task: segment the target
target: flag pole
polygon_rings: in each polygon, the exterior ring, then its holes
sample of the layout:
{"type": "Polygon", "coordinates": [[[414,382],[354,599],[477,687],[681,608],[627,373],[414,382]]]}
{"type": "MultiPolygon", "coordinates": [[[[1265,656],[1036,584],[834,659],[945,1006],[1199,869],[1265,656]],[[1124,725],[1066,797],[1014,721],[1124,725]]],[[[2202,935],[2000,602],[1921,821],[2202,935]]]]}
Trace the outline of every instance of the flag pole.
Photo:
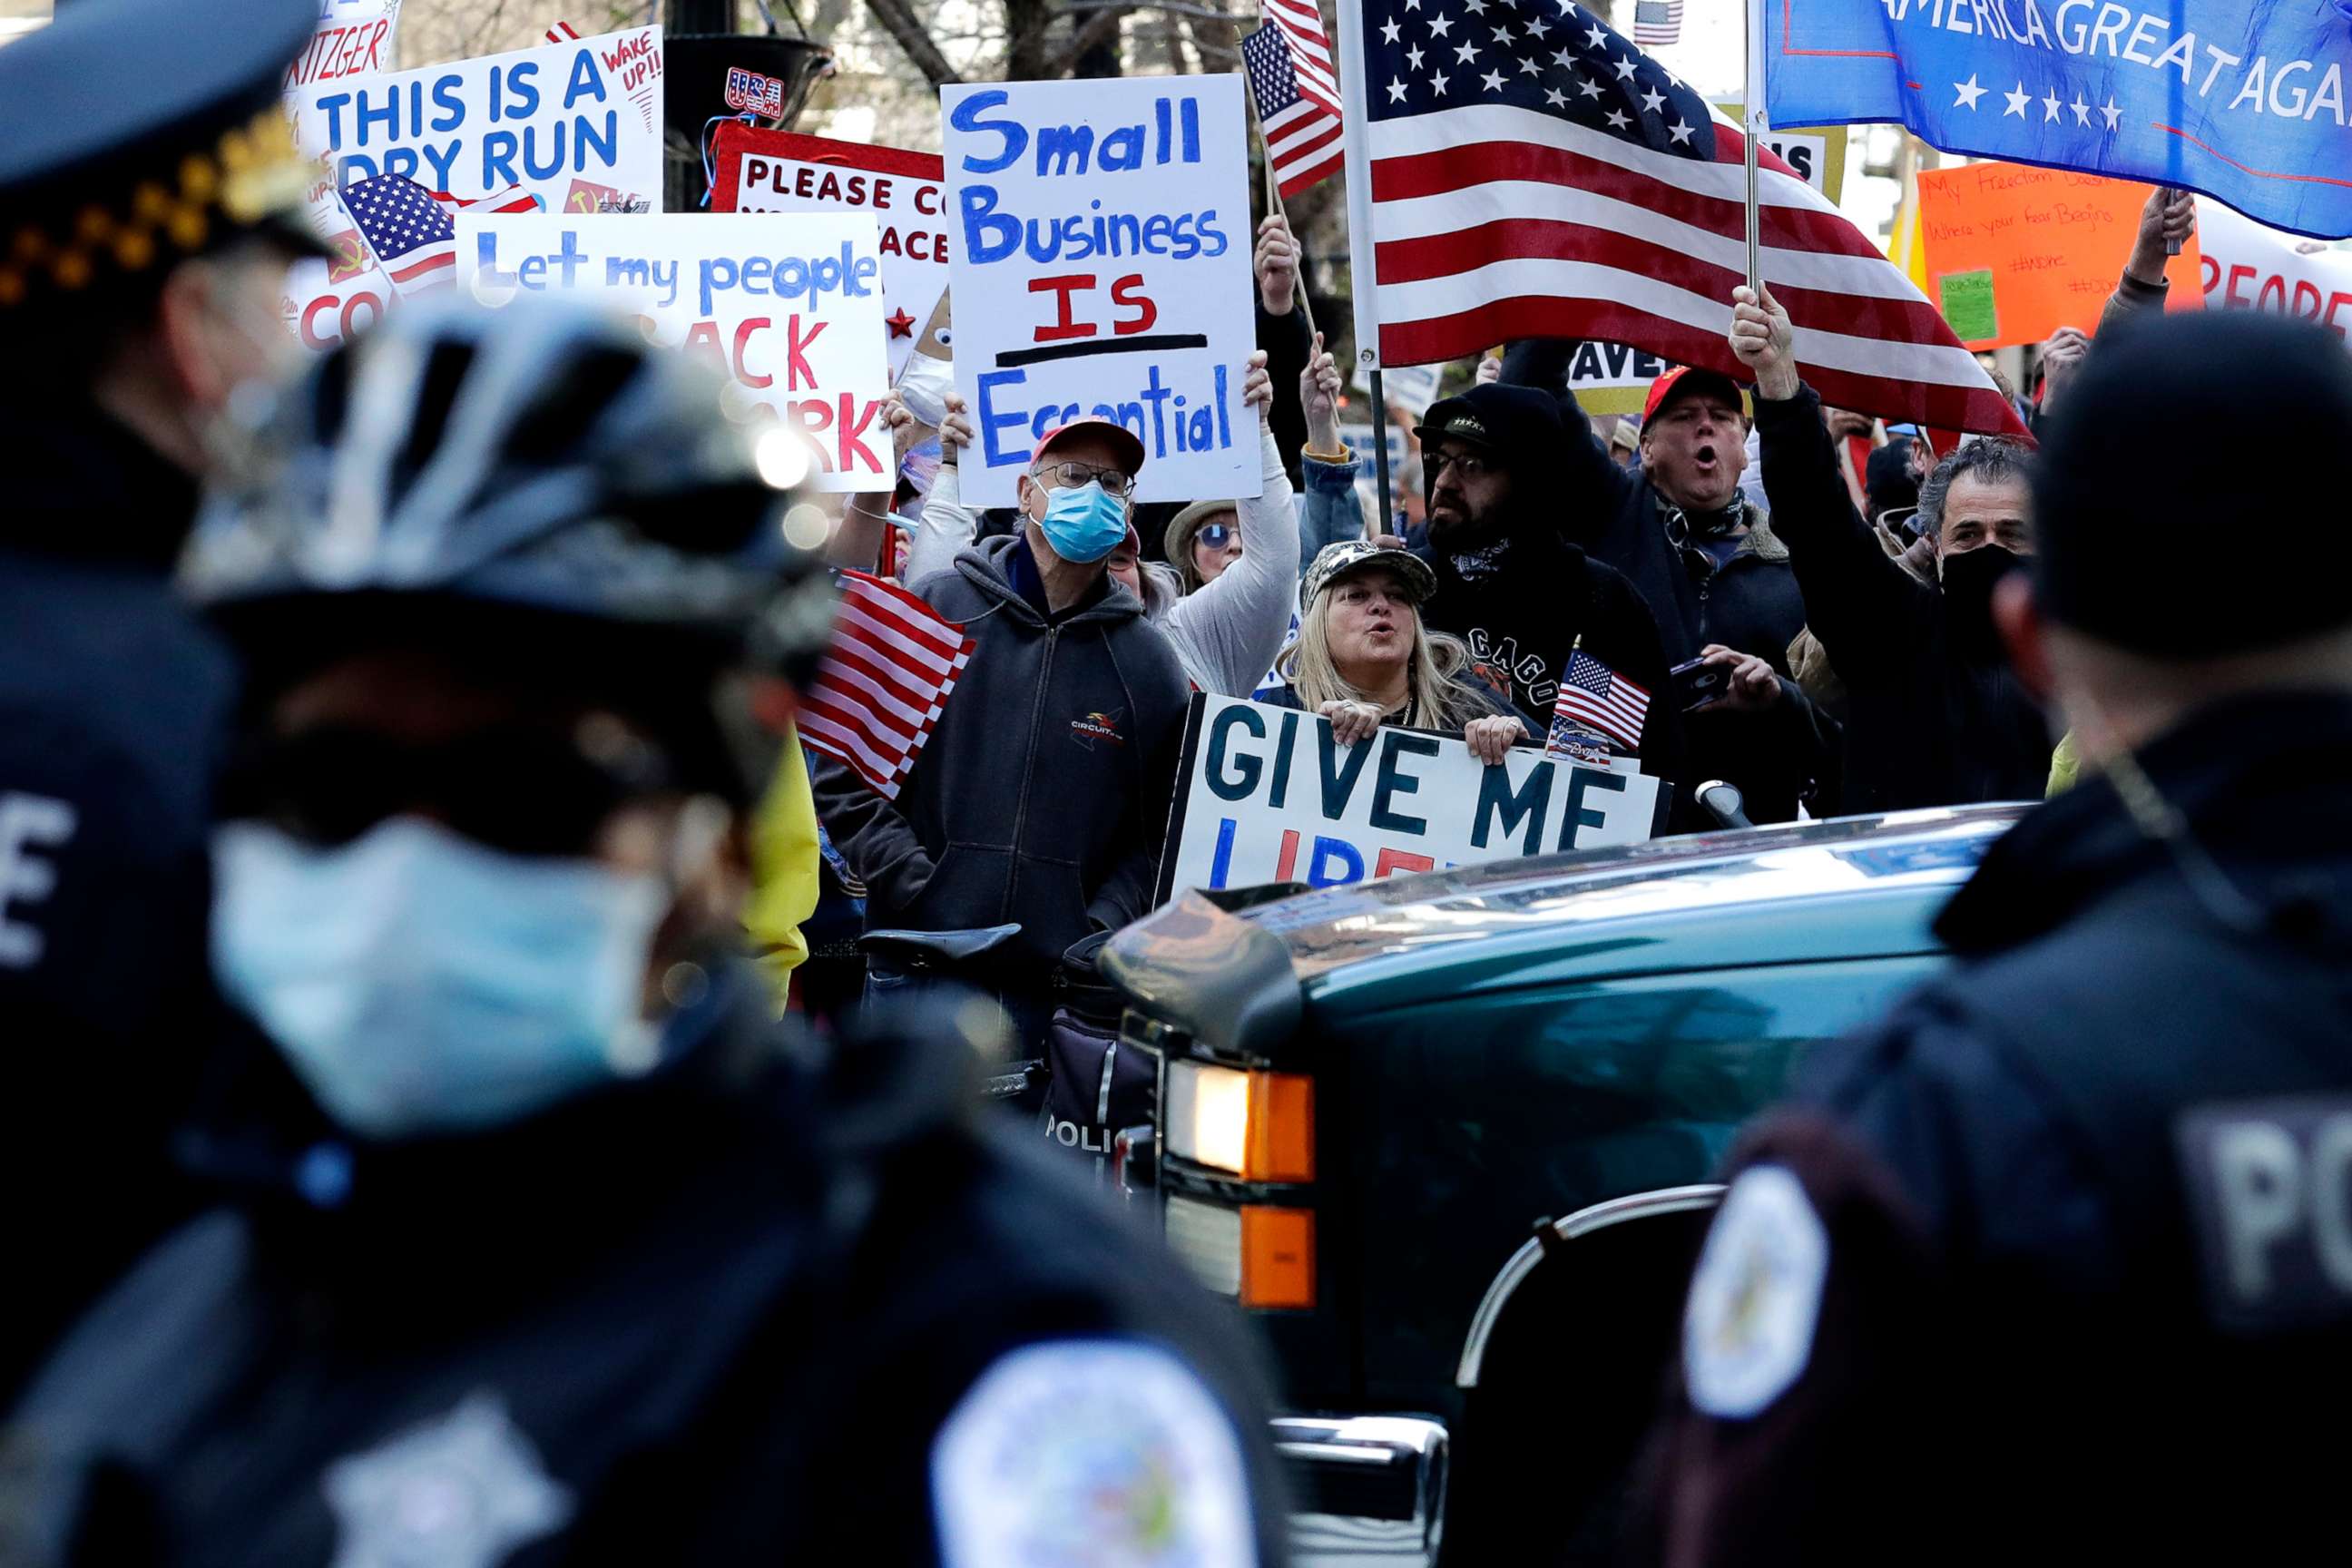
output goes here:
{"type": "Polygon", "coordinates": [[[1347,216],[1351,266],[1355,367],[1367,373],[1374,405],[1375,467],[1380,527],[1383,534],[1394,533],[1387,443],[1388,410],[1377,349],[1379,338],[1377,269],[1370,244],[1373,232],[1369,162],[1365,138],[1359,130],[1369,123],[1364,77],[1361,0],[1342,0],[1335,6],[1339,30],[1338,56],[1344,112],[1347,216]]]}
{"type": "Polygon", "coordinates": [[[1744,87],[1742,98],[1745,189],[1745,215],[1748,288],[1760,296],[1758,146],[1759,135],[1767,127],[1763,105],[1762,30],[1758,14],[1759,0],[1744,0],[1744,87]]]}
{"type": "MultiPolygon", "coordinates": [[[[1297,295],[1304,309],[1310,342],[1316,330],[1304,265],[1304,248],[1294,230],[1290,230],[1278,178],[1257,106],[1255,93],[1247,78],[1244,64],[1244,96],[1255,138],[1262,155],[1269,214],[1281,218],[1297,251],[1297,295]]],[[[1238,48],[1243,37],[1236,18],[1231,20],[1238,48]]]]}

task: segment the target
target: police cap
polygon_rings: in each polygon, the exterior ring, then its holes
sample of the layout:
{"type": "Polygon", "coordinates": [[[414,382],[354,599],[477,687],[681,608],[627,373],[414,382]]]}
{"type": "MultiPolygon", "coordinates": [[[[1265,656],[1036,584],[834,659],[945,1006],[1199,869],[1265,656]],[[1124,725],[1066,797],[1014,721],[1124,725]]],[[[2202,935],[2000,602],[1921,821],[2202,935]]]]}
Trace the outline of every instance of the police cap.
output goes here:
{"type": "Polygon", "coordinates": [[[53,305],[118,301],[156,289],[173,264],[271,226],[300,245],[295,219],[318,168],[299,159],[280,101],[286,72],[316,27],[317,0],[217,0],[194,10],[177,0],[79,0],[59,5],[56,20],[0,51],[0,318],[53,305]]]}
{"type": "Polygon", "coordinates": [[[2335,499],[2287,457],[2352,449],[2352,359],[2339,335],[2309,322],[2253,311],[2199,311],[2137,321],[2105,332],[2046,425],[2035,474],[2036,600],[2052,619],[2126,649],[2175,659],[2207,658],[2282,646],[2352,624],[2352,605],[2333,573],[2313,570],[2279,544],[2280,529],[2301,530],[2327,513],[2335,499]],[[2243,427],[2261,431],[2259,448],[2243,449],[2235,434],[2243,427]]]}

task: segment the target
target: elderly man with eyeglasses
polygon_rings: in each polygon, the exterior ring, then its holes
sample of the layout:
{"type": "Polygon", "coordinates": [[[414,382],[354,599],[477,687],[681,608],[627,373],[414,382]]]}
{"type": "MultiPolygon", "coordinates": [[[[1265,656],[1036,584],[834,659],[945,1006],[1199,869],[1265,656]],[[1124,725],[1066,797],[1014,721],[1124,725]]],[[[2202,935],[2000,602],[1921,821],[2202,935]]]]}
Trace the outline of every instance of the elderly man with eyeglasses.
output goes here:
{"type": "MultiPolygon", "coordinates": [[[[1265,352],[1258,351],[1241,368],[1244,402],[1261,410],[1261,494],[1248,500],[1196,501],[1181,510],[1166,533],[1168,562],[1144,560],[1139,537],[1131,533],[1108,556],[1108,575],[1139,599],[1150,624],[1171,641],[1187,681],[1197,689],[1225,696],[1245,696],[1263,683],[1294,621],[1300,568],[1300,521],[1271,421],[1275,403],[1265,352]]],[[[981,534],[981,521],[961,500],[958,458],[972,438],[971,422],[960,396],[950,393],[940,430],[943,459],[909,548],[905,576],[914,585],[948,568],[981,534]]],[[[1301,384],[1322,375],[1337,387],[1338,373],[1319,349],[1301,384]]],[[[1024,491],[1023,510],[1034,510],[1024,491]]]]}
{"type": "MultiPolygon", "coordinates": [[[[1172,644],[1148,622],[1143,603],[1110,574],[1113,553],[1135,551],[1131,495],[1146,453],[1138,436],[1107,418],[1079,417],[1045,433],[1018,484],[1019,531],[983,539],[955,554],[948,569],[917,576],[912,589],[946,618],[962,624],[977,646],[895,800],[883,798],[849,767],[822,760],[814,773],[817,810],[834,842],[867,889],[866,928],[937,932],[1018,923],[1020,933],[984,958],[985,984],[1003,1005],[1024,1047],[1040,1039],[1051,1016],[1054,975],[1068,950],[1137,918],[1150,909],[1190,687],[1172,644]]],[[[906,984],[908,973],[869,958],[869,994],[906,984]]]]}

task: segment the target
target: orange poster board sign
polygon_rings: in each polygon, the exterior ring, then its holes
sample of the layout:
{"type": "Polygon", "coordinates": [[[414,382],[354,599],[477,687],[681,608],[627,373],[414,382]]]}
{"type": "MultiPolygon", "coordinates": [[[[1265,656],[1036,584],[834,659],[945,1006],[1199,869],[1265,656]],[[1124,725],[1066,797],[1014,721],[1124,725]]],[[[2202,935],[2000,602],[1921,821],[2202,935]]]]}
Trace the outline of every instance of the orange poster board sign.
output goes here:
{"type": "MultiPolygon", "coordinates": [[[[1972,350],[2040,342],[2063,325],[2092,332],[2130,252],[2148,188],[2143,184],[2075,173],[1987,161],[1951,170],[1923,171],[1917,175],[1927,298],[1942,310],[1957,335],[1972,350]]],[[[2203,305],[2199,247],[2193,234],[2166,269],[2172,285],[2168,309],[2199,309],[2203,305]]]]}

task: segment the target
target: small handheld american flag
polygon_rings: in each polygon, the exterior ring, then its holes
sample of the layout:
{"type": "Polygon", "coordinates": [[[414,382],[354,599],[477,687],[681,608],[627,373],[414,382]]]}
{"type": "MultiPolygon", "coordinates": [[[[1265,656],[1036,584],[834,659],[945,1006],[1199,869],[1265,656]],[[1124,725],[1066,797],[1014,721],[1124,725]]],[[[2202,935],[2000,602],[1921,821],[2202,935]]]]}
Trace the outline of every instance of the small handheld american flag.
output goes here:
{"type": "Polygon", "coordinates": [[[1554,733],[1559,733],[1564,721],[1571,729],[1594,731],[1630,752],[1638,751],[1651,698],[1646,689],[1623,678],[1579,647],[1572,650],[1561,681],[1555,710],[1554,733]]]}
{"type": "Polygon", "coordinates": [[[1265,145],[1269,174],[1285,200],[1340,169],[1345,160],[1343,121],[1338,110],[1319,99],[1307,95],[1297,56],[1283,27],[1269,25],[1260,27],[1242,40],[1241,49],[1265,145]]]}
{"type": "Polygon", "coordinates": [[[538,210],[540,202],[515,185],[484,198],[466,199],[427,190],[405,176],[388,174],[353,183],[341,193],[345,205],[397,291],[405,296],[454,280],[456,258],[454,213],[471,208],[498,213],[538,210]]]}
{"type": "Polygon", "coordinates": [[[803,744],[851,766],[879,795],[893,801],[929,738],[976,645],[959,624],[947,620],[914,594],[862,572],[844,571],[831,650],[802,703],[796,721],[803,744]]]}

